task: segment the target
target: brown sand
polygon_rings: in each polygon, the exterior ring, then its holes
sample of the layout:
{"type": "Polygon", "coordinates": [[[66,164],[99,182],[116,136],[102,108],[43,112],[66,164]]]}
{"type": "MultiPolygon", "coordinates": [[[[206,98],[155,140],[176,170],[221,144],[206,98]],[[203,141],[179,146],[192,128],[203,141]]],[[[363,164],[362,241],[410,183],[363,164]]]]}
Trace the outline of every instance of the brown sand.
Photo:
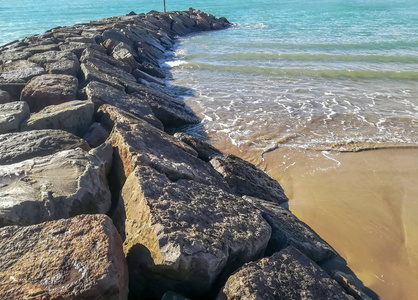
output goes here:
{"type": "Polygon", "coordinates": [[[313,151],[301,151],[282,147],[264,155],[265,160],[261,161],[261,152],[238,149],[219,142],[215,145],[225,152],[235,154],[251,161],[267,171],[271,176],[280,182],[290,200],[290,209],[302,220],[308,224],[340,253],[347,261],[349,266],[363,282],[383,299],[418,299],[417,287],[418,283],[418,149],[386,149],[349,153],[313,151]]]}

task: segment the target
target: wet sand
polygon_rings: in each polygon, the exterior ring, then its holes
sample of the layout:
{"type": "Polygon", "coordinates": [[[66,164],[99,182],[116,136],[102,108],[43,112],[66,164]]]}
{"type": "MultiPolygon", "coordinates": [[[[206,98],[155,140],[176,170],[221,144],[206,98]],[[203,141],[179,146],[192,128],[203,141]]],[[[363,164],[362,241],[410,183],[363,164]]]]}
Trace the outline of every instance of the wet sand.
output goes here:
{"type": "Polygon", "coordinates": [[[383,299],[417,299],[416,287],[418,283],[418,149],[385,149],[346,153],[306,150],[302,151],[281,147],[264,155],[264,161],[261,157],[261,151],[248,151],[244,147],[238,148],[219,141],[214,145],[222,150],[242,157],[251,161],[268,172],[274,178],[280,182],[290,200],[290,208],[292,212],[309,225],[339,252],[347,261],[349,266],[363,282],[383,299]]]}

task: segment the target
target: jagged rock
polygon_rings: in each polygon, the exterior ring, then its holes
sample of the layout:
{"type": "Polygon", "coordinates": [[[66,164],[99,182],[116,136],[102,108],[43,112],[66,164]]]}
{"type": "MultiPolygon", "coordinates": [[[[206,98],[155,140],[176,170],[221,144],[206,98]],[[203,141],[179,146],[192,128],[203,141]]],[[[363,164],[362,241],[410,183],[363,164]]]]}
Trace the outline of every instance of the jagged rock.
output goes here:
{"type": "Polygon", "coordinates": [[[94,122],[90,127],[85,134],[84,133],[83,139],[87,141],[90,146],[94,148],[100,145],[104,142],[105,142],[109,135],[109,133],[100,123],[94,122]]]}
{"type": "Polygon", "coordinates": [[[29,119],[21,124],[21,131],[48,129],[60,129],[74,134],[81,137],[86,132],[93,122],[94,106],[92,101],[75,100],[56,105],[51,105],[46,107],[40,111],[31,115],[29,119]]]}
{"type": "Polygon", "coordinates": [[[326,260],[338,255],[334,249],[327,243],[306,224],[300,220],[288,210],[281,207],[277,204],[268,201],[264,201],[253,197],[244,196],[244,198],[253,204],[256,208],[260,210],[264,219],[268,222],[272,229],[272,235],[266,251],[266,255],[270,255],[283,249],[289,246],[293,246],[314,261],[319,262],[326,260]]]}
{"type": "Polygon", "coordinates": [[[171,29],[179,35],[182,36],[187,34],[191,32],[191,30],[184,25],[183,22],[174,15],[170,15],[170,17],[173,21],[171,29]]]}
{"type": "Polygon", "coordinates": [[[135,69],[132,73],[135,77],[137,79],[143,79],[147,81],[148,82],[153,82],[161,85],[165,85],[164,81],[138,69],[135,69]]]}
{"type": "Polygon", "coordinates": [[[30,113],[27,103],[20,101],[15,102],[11,102],[3,104],[0,104],[0,134],[12,132],[18,132],[21,124],[25,119],[29,118],[30,113]]]}
{"type": "Polygon", "coordinates": [[[40,75],[45,74],[45,69],[33,63],[25,61],[16,61],[6,66],[5,65],[3,73],[0,74],[0,80],[8,81],[10,82],[22,80],[26,82],[32,78],[40,75]]]}
{"type": "Polygon", "coordinates": [[[283,203],[289,201],[279,183],[257,168],[253,165],[233,155],[225,155],[223,156],[217,156],[210,161],[211,165],[222,175],[236,195],[237,194],[241,196],[246,195],[278,203],[283,203]]]}
{"type": "Polygon", "coordinates": [[[106,174],[110,174],[109,173],[112,167],[113,161],[113,149],[111,141],[106,141],[97,147],[90,150],[90,154],[91,154],[101,159],[105,164],[106,174]]]}
{"type": "Polygon", "coordinates": [[[11,102],[11,98],[10,94],[6,91],[0,90],[0,104],[2,104],[6,103],[11,102]]]}
{"type": "Polygon", "coordinates": [[[27,51],[17,51],[14,49],[11,50],[2,52],[1,54],[0,52],[0,61],[6,62],[8,61],[25,60],[31,56],[33,54],[27,51]]]}
{"type": "Polygon", "coordinates": [[[136,60],[135,57],[134,50],[129,46],[124,43],[118,43],[112,50],[112,54],[113,58],[119,61],[124,64],[128,65],[132,68],[130,69],[134,69],[138,68],[139,64],[136,60]]]}
{"type": "Polygon", "coordinates": [[[82,63],[81,65],[81,69],[83,73],[84,80],[82,84],[82,86],[87,86],[90,82],[94,81],[104,83],[104,84],[109,85],[121,91],[125,91],[125,87],[119,83],[119,82],[116,78],[109,75],[101,72],[99,71],[91,65],[82,63]]]}
{"type": "Polygon", "coordinates": [[[138,66],[138,69],[153,76],[160,78],[165,78],[165,76],[163,72],[160,68],[148,63],[146,63],[138,66]]]}
{"type": "Polygon", "coordinates": [[[32,56],[28,58],[28,61],[30,61],[38,64],[42,66],[44,66],[48,63],[54,63],[63,60],[79,61],[78,60],[77,56],[73,53],[69,51],[46,51],[48,52],[39,53],[32,56]]]}
{"type": "Polygon", "coordinates": [[[195,149],[197,153],[199,158],[207,162],[208,162],[214,157],[224,155],[220,151],[208,143],[182,132],[178,132],[174,134],[176,138],[190,146],[194,149],[195,149]]]}
{"type": "Polygon", "coordinates": [[[78,81],[76,77],[67,75],[55,74],[46,74],[34,78],[28,82],[28,83],[22,91],[21,96],[21,100],[27,102],[31,112],[37,112],[49,105],[55,105],[74,100],[76,100],[76,96],[78,87],[78,81]]]}
{"type": "Polygon", "coordinates": [[[104,162],[79,148],[71,150],[66,150],[48,156],[32,158],[18,163],[0,166],[0,227],[11,225],[29,225],[51,220],[70,217],[81,214],[106,213],[110,207],[110,192],[107,185],[104,162]]]}
{"type": "Polygon", "coordinates": [[[26,84],[26,82],[22,80],[17,80],[13,81],[3,80],[0,79],[0,89],[5,91],[8,92],[12,100],[17,101],[19,101],[21,93],[26,84]]]}
{"type": "Polygon", "coordinates": [[[354,278],[351,276],[340,271],[334,271],[331,277],[339,284],[339,285],[343,287],[345,291],[355,299],[358,300],[371,300],[371,298],[362,291],[357,285],[354,278]]]}
{"type": "Polygon", "coordinates": [[[112,57],[107,55],[107,54],[97,51],[93,49],[86,49],[83,53],[80,59],[80,62],[84,62],[86,59],[93,58],[100,60],[106,63],[130,73],[132,72],[132,68],[128,65],[120,61],[115,59],[112,57]]]}
{"type": "Polygon", "coordinates": [[[86,151],[90,150],[90,148],[86,141],[67,132],[59,130],[34,130],[29,132],[21,132],[4,134],[0,135],[0,165],[12,164],[36,157],[46,156],[60,151],[78,148],[81,148],[86,151]]]}
{"type": "Polygon", "coordinates": [[[154,114],[166,127],[177,127],[181,125],[188,124],[196,124],[200,122],[200,119],[196,116],[192,110],[187,107],[186,108],[184,103],[168,95],[142,85],[136,85],[133,95],[142,100],[147,102],[151,107],[154,114]]]}
{"type": "Polygon", "coordinates": [[[203,161],[197,158],[197,154],[194,149],[162,131],[141,120],[134,117],[130,116],[114,107],[106,106],[101,108],[103,114],[102,119],[102,123],[109,123],[113,122],[113,129],[109,137],[114,147],[118,149],[119,156],[123,165],[123,170],[119,172],[127,176],[139,165],[144,165],[149,166],[165,174],[169,178],[174,181],[181,179],[186,179],[208,184],[212,184],[224,189],[229,190],[219,174],[203,161]]]}
{"type": "Polygon", "coordinates": [[[44,52],[49,51],[59,50],[59,46],[56,44],[45,44],[47,45],[42,45],[30,46],[25,49],[27,51],[33,54],[40,53],[44,52]]]}
{"type": "Polygon", "coordinates": [[[97,51],[105,53],[105,48],[97,44],[90,44],[74,42],[69,42],[71,43],[60,45],[60,49],[64,51],[69,51],[73,52],[79,59],[81,56],[83,51],[88,48],[91,48],[97,51]]]}
{"type": "Polygon", "coordinates": [[[125,226],[126,238],[124,246],[130,270],[130,291],[133,297],[161,296],[168,290],[179,292],[188,297],[198,297],[208,293],[215,281],[221,276],[229,274],[239,266],[262,255],[270,236],[270,228],[258,212],[241,198],[225,192],[214,185],[208,185],[189,180],[180,179],[174,182],[165,175],[149,167],[139,166],[128,177],[121,193],[120,201],[123,201],[126,217],[125,226]]]}
{"type": "Polygon", "coordinates": [[[120,42],[122,42],[128,45],[132,46],[133,42],[128,38],[124,35],[124,33],[118,30],[114,29],[108,29],[110,30],[105,30],[102,35],[103,40],[107,40],[108,39],[120,42]]]}
{"type": "Polygon", "coordinates": [[[73,76],[77,76],[78,72],[80,68],[80,65],[77,59],[75,62],[74,60],[61,60],[56,62],[50,63],[45,64],[45,69],[48,73],[53,74],[65,74],[73,76]]]}
{"type": "Polygon", "coordinates": [[[119,108],[131,113],[140,118],[146,121],[159,129],[163,129],[162,123],[155,117],[151,108],[146,101],[139,99],[132,95],[128,95],[124,92],[107,85],[100,82],[92,81],[86,86],[85,90],[89,100],[93,101],[97,108],[103,104],[107,104],[112,105],[119,108]]]}
{"type": "Polygon", "coordinates": [[[224,287],[218,295],[217,300],[233,299],[261,299],[265,300],[286,299],[341,299],[353,300],[334,280],[329,277],[327,273],[307,257],[296,249],[292,247],[289,247],[276,253],[270,257],[264,258],[256,262],[251,262],[243,266],[240,270],[230,277],[224,287]]]}
{"type": "Polygon", "coordinates": [[[4,299],[126,299],[128,291],[128,281],[127,266],[122,247],[122,240],[108,217],[104,215],[85,215],[67,219],[53,221],[26,227],[12,226],[0,229],[0,279],[2,283],[0,287],[0,293],[4,299]]]}

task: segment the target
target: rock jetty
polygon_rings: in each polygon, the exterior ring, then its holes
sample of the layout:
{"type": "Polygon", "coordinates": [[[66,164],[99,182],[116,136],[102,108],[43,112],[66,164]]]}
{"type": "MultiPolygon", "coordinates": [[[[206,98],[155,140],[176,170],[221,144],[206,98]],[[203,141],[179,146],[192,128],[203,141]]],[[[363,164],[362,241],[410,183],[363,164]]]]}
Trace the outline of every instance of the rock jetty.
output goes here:
{"type": "Polygon", "coordinates": [[[194,9],[185,11],[162,13],[130,14],[72,26],[54,28],[44,33],[9,43],[0,48],[0,299],[312,299],[368,299],[365,289],[335,250],[287,209],[287,198],[279,183],[251,164],[235,156],[224,154],[206,142],[180,132],[170,135],[164,129],[200,122],[199,118],[181,101],[173,97],[164,80],[169,73],[160,66],[167,50],[174,48],[176,37],[195,32],[223,29],[230,26],[229,21],[194,9]]]}

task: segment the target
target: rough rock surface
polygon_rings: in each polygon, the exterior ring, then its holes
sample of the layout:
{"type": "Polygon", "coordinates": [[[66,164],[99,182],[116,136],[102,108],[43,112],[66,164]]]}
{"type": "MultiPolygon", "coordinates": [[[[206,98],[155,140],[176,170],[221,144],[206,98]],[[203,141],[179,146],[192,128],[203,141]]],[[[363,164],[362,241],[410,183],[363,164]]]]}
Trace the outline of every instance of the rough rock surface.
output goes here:
{"type": "Polygon", "coordinates": [[[71,101],[56,105],[51,105],[44,108],[40,111],[31,115],[29,119],[21,124],[21,131],[48,129],[60,129],[74,134],[81,137],[86,132],[93,122],[94,104],[90,101],[83,101],[78,100],[74,101],[71,101]]]}
{"type": "Polygon", "coordinates": [[[85,134],[84,133],[83,139],[87,141],[90,146],[94,148],[105,142],[109,135],[109,133],[100,123],[94,122],[90,127],[85,134]]]}
{"type": "Polygon", "coordinates": [[[39,157],[13,164],[0,166],[0,227],[11,225],[29,225],[55,219],[66,218],[80,214],[93,213],[106,213],[110,207],[110,192],[107,185],[104,162],[79,148],[74,150],[65,150],[49,156],[39,157]]]}
{"type": "Polygon", "coordinates": [[[128,279],[126,262],[122,248],[122,240],[108,217],[104,215],[85,215],[67,219],[53,221],[26,227],[12,226],[0,229],[0,286],[1,299],[126,299],[128,290],[128,279]]]}
{"type": "Polygon", "coordinates": [[[243,160],[233,155],[225,155],[223,156],[217,156],[210,161],[211,165],[223,176],[232,190],[237,194],[241,196],[246,195],[278,203],[283,203],[289,201],[279,183],[260,170],[250,163],[243,160]]]}
{"type": "Polygon", "coordinates": [[[174,133],[174,137],[185,143],[191,147],[196,150],[197,153],[199,158],[207,162],[208,162],[214,157],[218,156],[222,156],[222,152],[221,152],[217,149],[208,143],[182,132],[174,133]]]}
{"type": "Polygon", "coordinates": [[[237,272],[230,277],[218,296],[216,300],[233,299],[261,299],[265,300],[286,299],[341,299],[353,300],[354,298],[345,293],[344,289],[328,276],[328,274],[307,257],[293,247],[289,247],[276,253],[270,257],[264,258],[256,262],[252,262],[245,265],[237,272]]]}
{"type": "Polygon", "coordinates": [[[15,102],[11,102],[3,104],[0,104],[0,134],[12,132],[18,132],[23,121],[28,118],[30,114],[28,104],[22,101],[15,102]]]}
{"type": "Polygon", "coordinates": [[[36,157],[46,156],[64,150],[80,148],[86,151],[90,150],[89,146],[84,140],[64,131],[58,130],[32,130],[34,131],[27,132],[9,133],[0,135],[0,165],[12,164],[36,157]]]}
{"type": "Polygon", "coordinates": [[[288,210],[281,207],[278,204],[246,196],[243,197],[253,204],[256,208],[260,210],[264,219],[268,222],[272,229],[272,235],[266,251],[266,255],[270,255],[289,246],[293,246],[314,261],[319,262],[333,257],[337,255],[336,251],[317,234],[306,224],[302,222],[288,210]]]}
{"type": "Polygon", "coordinates": [[[2,104],[10,102],[11,100],[10,94],[6,91],[0,90],[0,104],[2,104]]]}
{"type": "Polygon", "coordinates": [[[60,104],[69,101],[76,100],[76,96],[78,87],[78,81],[76,77],[67,75],[51,74],[48,74],[35,77],[30,81],[28,83],[22,91],[21,100],[27,102],[31,112],[38,112],[46,106],[60,104]]]}
{"type": "Polygon", "coordinates": [[[255,259],[263,254],[271,233],[271,229],[258,212],[243,199],[225,192],[213,185],[207,185],[189,180],[179,180],[173,183],[166,175],[144,166],[140,166],[129,176],[122,190],[120,201],[123,201],[126,216],[125,225],[126,238],[124,248],[130,269],[131,284],[130,289],[133,296],[142,294],[161,297],[167,290],[174,290],[188,296],[198,296],[207,293],[219,275],[231,272],[245,262],[255,259]]]}

